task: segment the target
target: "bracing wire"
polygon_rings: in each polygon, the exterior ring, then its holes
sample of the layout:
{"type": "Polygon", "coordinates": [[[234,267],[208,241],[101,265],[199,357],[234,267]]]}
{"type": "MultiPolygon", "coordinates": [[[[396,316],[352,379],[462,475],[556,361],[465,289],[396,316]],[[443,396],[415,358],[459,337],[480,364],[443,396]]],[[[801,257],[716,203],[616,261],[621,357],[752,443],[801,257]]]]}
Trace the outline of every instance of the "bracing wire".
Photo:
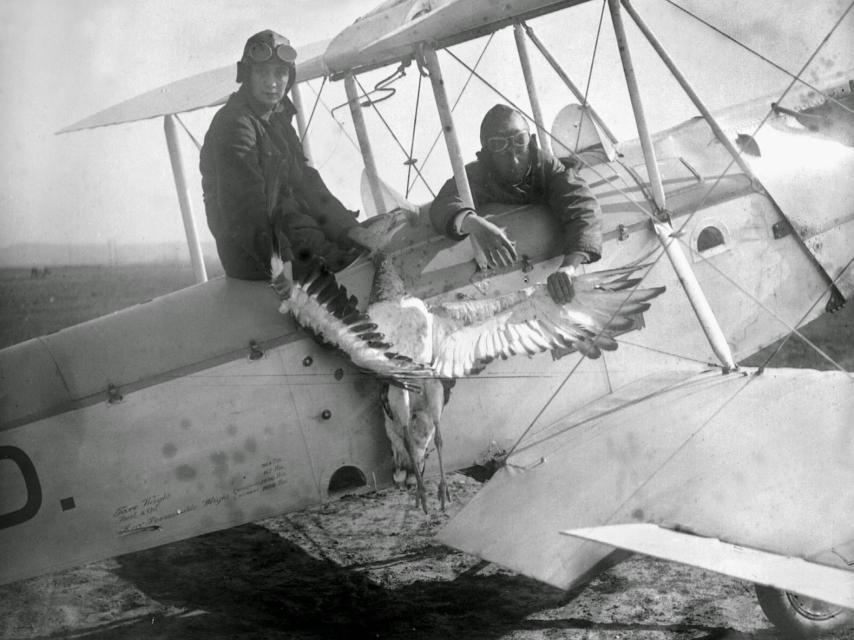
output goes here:
{"type": "MultiPolygon", "coordinates": [[[[444,50],[462,66],[468,70],[479,80],[497,95],[504,100],[521,114],[525,118],[532,122],[536,123],[535,119],[512,100],[498,89],[491,83],[473,69],[451,51],[448,49],[444,50]]],[[[612,183],[611,183],[615,191],[624,197],[628,203],[651,220],[655,221],[654,215],[635,200],[629,197],[627,193],[612,183]]],[[[601,173],[597,167],[593,166],[578,154],[570,150],[571,156],[583,165],[601,180],[607,181],[607,178],[601,173]]],[[[548,130],[543,129],[551,139],[562,144],[564,143],[558,139],[548,130]]]]}
{"type": "MultiPolygon", "coordinates": [[[[830,283],[822,294],[818,296],[794,327],[800,327],[822,299],[824,293],[831,291],[836,282],[845,274],[854,262],[853,257],[840,272],[838,276],[830,283]]],[[[777,356],[793,335],[803,336],[794,328],[780,343],[770,356],[760,365],[759,370],[762,371],[777,356]]],[[[844,370],[842,367],[827,356],[824,356],[833,364],[838,368],[844,370]]],[[[810,346],[821,352],[811,343],[807,341],[810,346]]]]}
{"type": "MultiPolygon", "coordinates": [[[[455,110],[473,77],[475,72],[494,37],[495,32],[491,32],[475,62],[458,94],[451,107],[451,113],[455,110]]],[[[434,138],[426,154],[422,164],[422,168],[426,165],[432,154],[442,135],[441,129],[434,138]]]]}
{"type": "MultiPolygon", "coordinates": [[[[509,457],[535,425],[536,423],[574,374],[585,358],[580,358],[567,374],[558,386],[531,421],[506,454],[505,459],[509,457]]],[[[655,267],[665,254],[662,250],[656,259],[647,267],[646,271],[639,279],[637,283],[626,295],[617,308],[611,315],[607,322],[603,324],[603,328],[598,332],[594,339],[599,338],[605,330],[605,328],[620,312],[633,293],[640,287],[650,270],[655,267]]]]}
{"type": "Polygon", "coordinates": [[[755,377],[749,377],[726,399],[721,404],[706,420],[663,460],[650,475],[633,490],[613,511],[607,521],[610,521],[626,504],[646,487],[658,474],[663,469],[695,439],[724,409],[739,396],[755,378],[755,377]]]}
{"type": "MultiPolygon", "coordinates": [[[[316,96],[306,125],[305,130],[303,135],[307,135],[312,122],[323,91],[327,81],[327,76],[323,76],[323,78],[320,89],[314,93],[316,96]]],[[[314,90],[307,81],[306,84],[314,90]]]]}
{"type": "Polygon", "coordinates": [[[674,0],[664,0],[668,3],[701,23],[713,31],[746,50],[763,61],[790,77],[801,83],[812,90],[826,98],[850,113],[854,113],[852,110],[832,96],[826,94],[809,83],[801,77],[803,69],[797,76],[790,71],[763,55],[717,27],[676,3],[674,0]]]}
{"type": "Polygon", "coordinates": [[[722,368],[721,364],[704,360],[694,357],[684,355],[630,341],[622,338],[616,340],[621,344],[623,344],[673,358],[684,361],[704,365],[711,368],[722,368]]]}
{"type": "MultiPolygon", "coordinates": [[[[703,262],[728,281],[731,285],[749,298],[763,310],[789,330],[789,337],[794,334],[802,340],[824,359],[841,371],[846,370],[799,331],[797,328],[809,314],[827,292],[831,291],[834,284],[845,272],[851,265],[854,260],[849,261],[845,268],[840,272],[839,276],[826,287],[812,304],[799,322],[793,327],[772,310],[767,307],[741,284],[723,271],[712,261],[695,250],[677,234],[673,239],[683,244],[692,254],[701,258],[703,262]]],[[[761,366],[767,366],[767,362],[761,366]]]]}
{"type": "Polygon", "coordinates": [[[409,197],[412,185],[410,180],[411,176],[412,167],[418,160],[413,157],[416,132],[422,85],[423,75],[419,72],[418,79],[415,107],[413,117],[410,146],[406,161],[407,167],[406,185],[405,198],[409,197]]]}
{"type": "MultiPolygon", "coordinates": [[[[798,80],[799,76],[804,73],[824,45],[841,23],[842,21],[854,6],[854,2],[852,2],[802,66],[798,74],[793,77],[776,102],[781,102],[798,80]]],[[[674,234],[674,236],[679,237],[697,212],[701,210],[711,194],[721,182],[724,177],[735,164],[735,158],[733,157],[715,181],[703,195],[698,204],[674,234]]],[[[773,113],[773,109],[770,109],[755,128],[750,137],[754,138],[773,113]]],[[[740,149],[737,154],[740,157],[744,151],[740,149]]]]}
{"type": "MultiPolygon", "coordinates": [[[[309,85],[309,86],[316,95],[316,100],[331,116],[338,126],[338,130],[346,137],[355,150],[360,151],[359,145],[349,134],[341,121],[337,120],[334,116],[334,112],[325,102],[322,98],[320,91],[315,91],[314,88],[309,85]]],[[[324,85],[321,85],[321,92],[322,90],[324,85]]]]}
{"type": "MultiPolygon", "coordinates": [[[[393,130],[376,105],[376,101],[370,101],[369,103],[399,148],[407,158],[407,160],[411,160],[411,156],[408,155],[406,149],[400,141],[398,137],[393,130]]],[[[435,193],[420,171],[414,163],[409,165],[414,169],[417,175],[428,190],[432,197],[435,197],[435,193]]],[[[354,75],[354,78],[360,90],[364,94],[365,92],[363,87],[359,81],[358,76],[354,75]]]]}
{"type": "MultiPolygon", "coordinates": [[[[596,35],[595,41],[589,68],[587,81],[586,83],[583,102],[586,108],[588,103],[588,99],[596,57],[598,50],[598,46],[600,39],[601,32],[607,0],[603,0],[596,35]]],[[[573,149],[577,150],[581,135],[582,129],[579,123],[575,144],[573,149]]],[[[584,114],[586,116],[586,110],[584,114]]]]}
{"type": "MultiPolygon", "coordinates": [[[[825,36],[794,78],[783,92],[780,98],[782,100],[809,65],[821,49],[838,27],[854,5],[854,1],[840,17],[831,29],[825,36]]],[[[581,359],[574,368],[568,373],[566,377],[551,396],[511,448],[507,454],[505,459],[509,457],[530,431],[534,425],[566,383],[572,376],[580,365],[581,359]]],[[[702,207],[711,193],[730,169],[735,162],[734,157],[722,173],[718,176],[715,182],[703,196],[699,204],[689,216],[680,228],[680,233],[685,227],[685,226],[702,207]]],[[[777,316],[772,311],[768,309],[754,296],[743,287],[722,273],[730,282],[761,307],[775,317],[777,316]]],[[[494,91],[518,110],[523,113],[518,107],[491,84],[477,74],[472,71],[478,78],[494,91]]],[[[837,367],[844,371],[844,369],[836,363],[828,356],[816,346],[798,332],[798,335],[815,349],[823,357],[827,359],[837,367]]],[[[753,134],[755,136],[770,116],[770,111],[763,119],[756,128],[753,134]]],[[[467,65],[450,51],[447,52],[463,66],[467,68],[467,65]]],[[[728,404],[745,387],[741,387],[725,404],[728,404]]],[[[617,189],[629,202],[634,203],[634,201],[629,198],[618,189],[617,189]]],[[[637,286],[639,286],[647,275],[645,273],[641,278],[637,286]]],[[[679,240],[679,233],[673,234],[675,240],[679,240]]],[[[659,255],[654,264],[658,262],[665,253],[659,255]]],[[[532,119],[527,114],[523,114],[529,119],[532,119]]],[[[707,261],[708,265],[712,263],[707,261]]]]}
{"type": "MultiPolygon", "coordinates": [[[[665,466],[674,457],[728,405],[755,380],[755,376],[748,378],[743,385],[736,389],[732,395],[693,433],[668,458],[659,466],[659,470],[665,466]]],[[[834,25],[803,66],[797,76],[795,76],[780,98],[781,100],[797,81],[799,76],[803,73],[845,17],[854,5],[854,1],[846,10],[834,25]]],[[[757,299],[751,294],[744,289],[741,285],[730,278],[719,269],[712,262],[707,260],[705,256],[701,256],[706,262],[714,268],[730,282],[747,295],[762,308],[788,327],[777,315],[767,308],[757,299]]],[[[839,369],[845,372],[845,369],[828,356],[820,349],[794,328],[791,333],[795,333],[823,357],[839,369]]],[[[808,316],[813,307],[820,301],[824,294],[834,286],[835,279],[810,307],[803,317],[801,321],[808,316]]],[[[837,277],[838,280],[854,262],[853,258],[840,273],[837,277]]],[[[641,486],[637,488],[633,495],[642,489],[652,478],[656,474],[652,474],[641,486]]],[[[756,129],[754,136],[764,124],[770,114],[770,111],[756,129]]],[[[725,174],[734,162],[734,158],[723,173],[725,174]]],[[[674,234],[677,241],[681,241],[680,234],[674,234]]],[[[700,206],[690,215],[692,216],[702,207],[700,206]]],[[[771,357],[773,358],[782,346],[782,344],[771,357]]],[[[713,187],[720,181],[720,177],[713,187]]],[[[764,367],[771,358],[762,366],[764,367]]],[[[849,377],[854,377],[849,373],[849,377]]]]}
{"type": "MultiPolygon", "coordinates": [[[[525,23],[523,23],[527,35],[534,43],[541,54],[543,45],[535,35],[533,29],[525,23]]],[[[601,122],[601,118],[594,118],[589,114],[585,110],[585,114],[594,122],[598,121],[603,127],[608,137],[614,144],[617,140],[608,128],[601,122]]],[[[625,175],[614,171],[614,177],[620,180],[627,190],[631,190],[633,187],[628,182],[625,175]]],[[[559,140],[552,132],[547,131],[548,136],[554,141],[559,143],[563,147],[569,149],[563,140],[559,140]]],[[[598,47],[599,33],[604,15],[605,4],[603,1],[602,13],[600,17],[599,29],[597,31],[596,47],[598,47]]],[[[592,73],[592,68],[595,58],[595,51],[591,63],[591,68],[587,83],[587,88],[589,89],[592,73]]],[[[583,97],[584,108],[589,106],[587,90],[583,97]]],[[[627,173],[631,173],[626,166],[618,158],[614,161],[625,168],[627,173]]],[[[577,149],[581,131],[580,125],[576,141],[575,148],[577,149]]],[[[643,187],[638,180],[638,186],[643,192],[643,187]]]]}
{"type": "MultiPolygon", "coordinates": [[[[692,384],[691,379],[682,378],[665,387],[659,388],[644,395],[614,407],[608,408],[592,416],[580,421],[570,424],[539,439],[528,443],[524,446],[517,448],[520,452],[584,426],[592,422],[603,418],[632,406],[637,405],[658,396],[668,393],[686,385],[692,384]]],[[[564,419],[559,419],[543,427],[539,434],[553,429],[564,419]]],[[[597,398],[576,409],[573,413],[586,409],[589,405],[598,402],[597,398]]]]}
{"type": "Polygon", "coordinates": [[[183,121],[179,116],[179,114],[174,114],[174,117],[178,122],[190,138],[199,151],[202,146],[183,121]]]}

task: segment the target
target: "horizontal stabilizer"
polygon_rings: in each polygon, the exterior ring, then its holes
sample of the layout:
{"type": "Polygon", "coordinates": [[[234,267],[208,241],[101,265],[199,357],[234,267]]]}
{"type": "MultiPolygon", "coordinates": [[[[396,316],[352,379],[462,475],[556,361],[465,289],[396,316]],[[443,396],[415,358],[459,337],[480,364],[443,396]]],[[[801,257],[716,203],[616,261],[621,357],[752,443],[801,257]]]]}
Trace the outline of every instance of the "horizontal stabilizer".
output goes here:
{"type": "Polygon", "coordinates": [[[845,607],[854,608],[854,572],[768,552],[739,546],[719,540],[671,530],[653,524],[639,523],[573,529],[560,532],[566,535],[602,543],[627,550],[698,567],[744,580],[777,588],[845,607]]]}

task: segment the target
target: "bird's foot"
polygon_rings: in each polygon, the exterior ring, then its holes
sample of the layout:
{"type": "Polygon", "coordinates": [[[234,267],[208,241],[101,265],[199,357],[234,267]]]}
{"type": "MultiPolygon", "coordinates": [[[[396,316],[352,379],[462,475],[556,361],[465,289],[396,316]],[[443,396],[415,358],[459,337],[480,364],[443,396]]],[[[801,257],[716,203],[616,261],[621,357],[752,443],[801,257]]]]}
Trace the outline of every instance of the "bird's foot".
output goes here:
{"type": "Polygon", "coordinates": [[[425,515],[428,514],[427,503],[427,495],[425,487],[421,485],[415,488],[415,505],[417,509],[420,506],[423,511],[425,515]]]}
{"type": "Polygon", "coordinates": [[[450,502],[452,499],[448,486],[444,478],[439,481],[437,496],[440,502],[441,509],[444,513],[445,510],[446,502],[450,502]]]}
{"type": "Polygon", "coordinates": [[[415,508],[421,508],[427,515],[427,492],[422,480],[415,474],[409,471],[405,481],[407,488],[412,489],[415,499],[415,508]]]}

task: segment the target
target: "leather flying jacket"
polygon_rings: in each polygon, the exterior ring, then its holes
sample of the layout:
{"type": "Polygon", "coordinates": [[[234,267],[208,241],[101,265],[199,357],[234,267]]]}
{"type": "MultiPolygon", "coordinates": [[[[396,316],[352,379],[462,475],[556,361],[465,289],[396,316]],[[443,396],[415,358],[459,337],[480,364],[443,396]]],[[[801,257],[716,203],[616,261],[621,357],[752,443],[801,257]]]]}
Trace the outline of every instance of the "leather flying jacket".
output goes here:
{"type": "MultiPolygon", "coordinates": [[[[573,167],[567,167],[558,159],[540,148],[536,142],[536,136],[532,134],[530,146],[531,167],[522,185],[501,184],[492,170],[488,152],[478,151],[476,161],[465,166],[475,207],[488,203],[525,204],[544,204],[556,216],[562,229],[564,254],[581,253],[585,255],[585,262],[596,262],[601,256],[602,239],[600,206],[584,180],[573,167]]],[[[430,216],[434,229],[457,241],[466,237],[454,227],[457,215],[470,209],[463,202],[458,193],[455,180],[451,178],[443,186],[431,206],[430,216]]]]}
{"type": "MultiPolygon", "coordinates": [[[[295,247],[285,231],[288,225],[273,224],[296,215],[316,226],[331,241],[342,240],[348,229],[356,224],[356,218],[329,191],[318,172],[307,164],[299,138],[290,121],[297,111],[287,96],[271,111],[254,101],[245,85],[229,97],[225,105],[216,113],[206,134],[200,157],[203,194],[208,225],[214,237],[227,274],[232,263],[235,271],[246,272],[246,264],[254,262],[262,274],[268,272],[270,256],[276,245],[284,260],[293,260],[295,247]]],[[[261,277],[234,273],[235,277],[261,277]]]]}

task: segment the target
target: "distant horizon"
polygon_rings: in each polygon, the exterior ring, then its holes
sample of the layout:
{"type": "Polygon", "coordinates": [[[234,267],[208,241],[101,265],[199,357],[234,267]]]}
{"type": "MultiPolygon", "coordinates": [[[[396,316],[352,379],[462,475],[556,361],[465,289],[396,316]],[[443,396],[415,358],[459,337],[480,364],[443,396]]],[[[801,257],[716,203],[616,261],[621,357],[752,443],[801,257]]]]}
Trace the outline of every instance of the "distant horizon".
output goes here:
{"type": "MultiPolygon", "coordinates": [[[[191,264],[189,251],[185,242],[177,241],[133,242],[121,242],[113,240],[102,241],[61,243],[55,242],[20,242],[0,247],[0,268],[19,268],[104,265],[151,264],[158,263],[191,264]]],[[[205,262],[215,264],[220,263],[214,242],[202,241],[201,247],[205,262]]]]}

